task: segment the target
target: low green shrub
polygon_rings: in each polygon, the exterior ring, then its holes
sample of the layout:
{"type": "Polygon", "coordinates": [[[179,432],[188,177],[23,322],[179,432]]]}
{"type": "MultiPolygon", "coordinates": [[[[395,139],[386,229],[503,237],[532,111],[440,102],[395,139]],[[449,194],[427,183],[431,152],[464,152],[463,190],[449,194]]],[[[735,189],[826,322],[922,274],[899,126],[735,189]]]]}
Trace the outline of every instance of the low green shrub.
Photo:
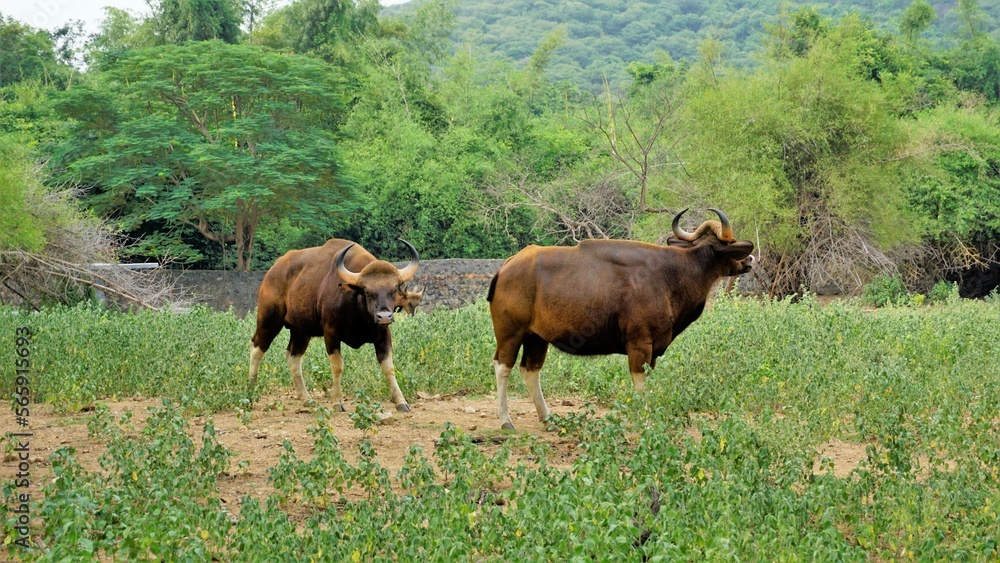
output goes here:
{"type": "Polygon", "coordinates": [[[892,275],[880,274],[862,288],[862,300],[871,306],[878,307],[884,307],[894,305],[904,305],[909,303],[911,296],[899,275],[892,275]]]}
{"type": "Polygon", "coordinates": [[[928,299],[933,303],[945,303],[959,300],[959,295],[958,284],[944,280],[940,280],[934,285],[928,293],[928,299]]]}

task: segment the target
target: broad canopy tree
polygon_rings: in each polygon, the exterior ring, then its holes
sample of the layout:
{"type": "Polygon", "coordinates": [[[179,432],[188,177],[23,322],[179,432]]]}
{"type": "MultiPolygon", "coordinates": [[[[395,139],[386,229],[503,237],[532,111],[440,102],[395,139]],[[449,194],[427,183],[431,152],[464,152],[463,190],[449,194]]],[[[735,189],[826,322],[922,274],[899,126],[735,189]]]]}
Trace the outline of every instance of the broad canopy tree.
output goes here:
{"type": "Polygon", "coordinates": [[[101,215],[115,217],[127,233],[154,232],[138,243],[138,252],[148,256],[168,254],[188,260],[197,259],[197,252],[182,240],[194,232],[221,244],[235,243],[237,270],[250,270],[255,231],[262,220],[289,218],[305,223],[341,210],[350,200],[351,184],[346,181],[334,132],[342,112],[341,91],[331,67],[315,59],[248,45],[229,45],[217,40],[133,51],[108,67],[97,84],[72,89],[59,100],[56,108],[74,124],[56,159],[65,179],[94,189],[87,202],[101,215]]]}

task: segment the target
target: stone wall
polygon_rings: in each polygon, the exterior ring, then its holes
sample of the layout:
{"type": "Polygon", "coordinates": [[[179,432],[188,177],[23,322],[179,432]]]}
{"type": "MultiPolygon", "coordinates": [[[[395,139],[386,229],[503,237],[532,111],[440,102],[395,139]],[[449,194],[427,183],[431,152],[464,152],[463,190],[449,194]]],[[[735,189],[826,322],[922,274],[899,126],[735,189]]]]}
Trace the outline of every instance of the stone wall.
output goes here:
{"type": "MultiPolygon", "coordinates": [[[[439,260],[421,260],[417,275],[408,288],[424,291],[419,310],[429,311],[437,307],[455,308],[470,304],[486,296],[490,280],[503,263],[502,259],[489,260],[467,259],[443,259],[439,260]]],[[[164,274],[172,277],[177,285],[190,293],[193,301],[221,311],[232,310],[241,317],[256,307],[257,293],[265,272],[261,271],[249,272],[191,270],[164,270],[164,274]]],[[[398,263],[399,268],[405,263],[398,263]]]]}
{"type": "Polygon", "coordinates": [[[175,284],[186,292],[193,303],[207,306],[219,311],[226,311],[232,308],[235,314],[241,317],[256,307],[258,290],[265,273],[261,271],[246,272],[205,270],[162,270],[161,273],[172,278],[175,284]]]}
{"type": "MultiPolygon", "coordinates": [[[[499,269],[503,263],[503,259],[489,260],[461,259],[421,260],[417,276],[409,285],[411,289],[423,290],[420,308],[426,312],[436,307],[457,308],[470,304],[486,296],[491,278],[499,269]]],[[[396,264],[401,267],[405,264],[396,264]]]]}

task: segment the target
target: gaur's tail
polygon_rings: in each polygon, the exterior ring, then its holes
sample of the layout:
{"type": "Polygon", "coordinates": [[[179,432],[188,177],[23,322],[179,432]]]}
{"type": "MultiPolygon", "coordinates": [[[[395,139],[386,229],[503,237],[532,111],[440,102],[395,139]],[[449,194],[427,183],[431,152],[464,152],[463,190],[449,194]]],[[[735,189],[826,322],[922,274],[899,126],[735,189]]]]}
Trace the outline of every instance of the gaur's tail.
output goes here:
{"type": "Polygon", "coordinates": [[[496,286],[500,272],[506,264],[512,260],[513,256],[506,258],[497,273],[492,277],[489,288],[487,296],[487,301],[491,302],[494,297],[495,291],[496,286]]]}
{"type": "Polygon", "coordinates": [[[490,302],[492,301],[495,293],[495,290],[499,275],[499,272],[493,276],[491,280],[487,296],[487,301],[490,302]]]}

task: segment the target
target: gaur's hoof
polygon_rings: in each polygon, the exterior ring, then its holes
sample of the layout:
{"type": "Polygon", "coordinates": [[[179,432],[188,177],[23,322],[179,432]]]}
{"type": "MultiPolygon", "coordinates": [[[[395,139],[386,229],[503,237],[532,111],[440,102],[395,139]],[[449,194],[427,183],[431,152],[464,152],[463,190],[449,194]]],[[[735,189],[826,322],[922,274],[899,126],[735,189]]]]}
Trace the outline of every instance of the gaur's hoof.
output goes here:
{"type": "Polygon", "coordinates": [[[396,410],[400,412],[410,412],[410,409],[408,405],[409,404],[404,403],[396,405],[396,410]]]}
{"type": "Polygon", "coordinates": [[[502,429],[505,430],[513,430],[515,429],[512,423],[508,422],[504,423],[503,422],[502,429]]]}
{"type": "Polygon", "coordinates": [[[559,432],[560,428],[555,424],[551,422],[547,424],[546,429],[547,432],[559,432]]]}
{"type": "Polygon", "coordinates": [[[316,402],[310,398],[303,401],[303,406],[307,408],[313,408],[317,406],[316,402]]]}
{"type": "Polygon", "coordinates": [[[347,411],[346,407],[341,403],[339,403],[335,405],[334,404],[333,411],[338,412],[347,412],[347,411]]]}

